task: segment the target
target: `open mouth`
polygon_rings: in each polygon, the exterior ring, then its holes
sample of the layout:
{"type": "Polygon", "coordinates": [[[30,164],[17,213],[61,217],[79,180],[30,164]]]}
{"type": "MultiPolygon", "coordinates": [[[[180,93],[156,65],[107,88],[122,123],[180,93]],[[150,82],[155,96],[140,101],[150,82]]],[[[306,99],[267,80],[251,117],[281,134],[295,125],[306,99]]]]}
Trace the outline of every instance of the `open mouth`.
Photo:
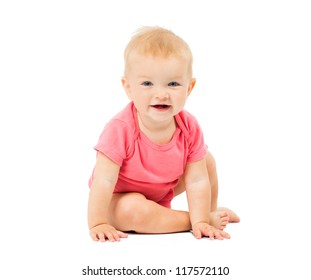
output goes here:
{"type": "Polygon", "coordinates": [[[171,106],[170,105],[162,104],[157,104],[155,105],[151,105],[151,107],[158,109],[167,109],[171,106]]]}

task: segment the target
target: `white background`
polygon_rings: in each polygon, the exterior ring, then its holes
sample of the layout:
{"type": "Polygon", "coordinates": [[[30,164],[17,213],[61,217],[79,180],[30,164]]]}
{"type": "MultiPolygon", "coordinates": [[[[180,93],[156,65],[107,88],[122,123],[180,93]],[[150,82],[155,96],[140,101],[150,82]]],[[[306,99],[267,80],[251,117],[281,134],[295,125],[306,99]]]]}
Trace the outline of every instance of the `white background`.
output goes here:
{"type": "MultiPolygon", "coordinates": [[[[123,267],[165,268],[174,270],[175,266],[229,266],[231,276],[216,279],[276,279],[287,276],[302,279],[310,279],[310,206],[309,202],[311,151],[310,121],[311,67],[311,10],[307,1],[171,1],[167,0],[147,1],[1,1],[0,8],[0,173],[1,279],[86,279],[95,277],[82,276],[81,270],[87,266],[116,268],[123,267]],[[190,234],[156,235],[133,235],[117,244],[92,242],[88,235],[86,216],[88,189],[87,184],[95,159],[93,148],[105,123],[129,102],[120,84],[123,68],[123,50],[132,33],[141,25],[158,25],[170,29],[185,39],[192,49],[194,57],[194,74],[198,82],[185,108],[195,114],[204,131],[206,141],[218,164],[220,187],[219,205],[229,206],[241,216],[241,224],[229,225],[228,230],[233,239],[224,241],[195,240],[190,234]]],[[[183,196],[173,203],[175,207],[186,209],[186,202],[183,196]]],[[[173,275],[150,279],[173,279],[173,275]]],[[[179,276],[179,279],[193,279],[188,276],[179,276]]]]}

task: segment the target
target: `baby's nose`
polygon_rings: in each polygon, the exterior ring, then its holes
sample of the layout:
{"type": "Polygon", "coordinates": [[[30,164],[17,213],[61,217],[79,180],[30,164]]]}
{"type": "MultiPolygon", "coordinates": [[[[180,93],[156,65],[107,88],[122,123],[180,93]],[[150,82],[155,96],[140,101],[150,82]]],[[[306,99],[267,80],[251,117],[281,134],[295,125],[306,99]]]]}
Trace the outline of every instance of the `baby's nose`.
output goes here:
{"type": "Polygon", "coordinates": [[[161,99],[168,99],[169,97],[168,93],[164,90],[159,90],[158,92],[157,90],[156,97],[156,98],[161,99]]]}

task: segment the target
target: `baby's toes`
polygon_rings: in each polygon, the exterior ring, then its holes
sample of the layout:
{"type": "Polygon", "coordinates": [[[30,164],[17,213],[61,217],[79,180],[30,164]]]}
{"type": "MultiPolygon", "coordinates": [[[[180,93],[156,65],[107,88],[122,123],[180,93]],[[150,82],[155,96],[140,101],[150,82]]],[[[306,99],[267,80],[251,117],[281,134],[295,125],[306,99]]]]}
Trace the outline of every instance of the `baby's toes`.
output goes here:
{"type": "Polygon", "coordinates": [[[229,216],[226,216],[222,217],[220,221],[220,225],[221,229],[224,229],[229,222],[229,216]]]}
{"type": "Polygon", "coordinates": [[[222,219],[226,218],[224,219],[229,219],[229,215],[226,211],[222,211],[218,213],[220,218],[222,219]]]}
{"type": "Polygon", "coordinates": [[[220,216],[221,221],[229,222],[229,214],[226,212],[222,212],[221,211],[220,216]]]}
{"type": "Polygon", "coordinates": [[[224,230],[226,228],[227,222],[226,224],[222,224],[218,227],[220,230],[224,230]]]}
{"type": "Polygon", "coordinates": [[[221,231],[222,230],[227,226],[228,222],[226,221],[222,221],[220,227],[221,231]]]}

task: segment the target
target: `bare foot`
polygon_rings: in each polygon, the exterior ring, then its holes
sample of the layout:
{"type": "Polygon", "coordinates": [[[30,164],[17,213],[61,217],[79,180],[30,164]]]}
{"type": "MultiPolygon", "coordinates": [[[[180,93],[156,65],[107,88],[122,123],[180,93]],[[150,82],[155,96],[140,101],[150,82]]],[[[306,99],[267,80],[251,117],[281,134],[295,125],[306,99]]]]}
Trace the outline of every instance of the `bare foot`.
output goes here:
{"type": "Polygon", "coordinates": [[[210,213],[210,221],[211,225],[218,229],[223,230],[229,222],[240,222],[240,218],[231,210],[227,208],[223,207],[219,207],[221,208],[218,208],[214,211],[210,213]]]}
{"type": "Polygon", "coordinates": [[[222,211],[220,212],[224,211],[228,214],[229,218],[229,222],[232,223],[240,222],[240,218],[239,217],[236,213],[229,209],[224,207],[220,207],[215,211],[222,211]]]}
{"type": "Polygon", "coordinates": [[[222,230],[225,228],[229,221],[229,216],[227,212],[228,211],[218,211],[218,208],[217,210],[210,213],[210,224],[216,228],[222,230]]]}

